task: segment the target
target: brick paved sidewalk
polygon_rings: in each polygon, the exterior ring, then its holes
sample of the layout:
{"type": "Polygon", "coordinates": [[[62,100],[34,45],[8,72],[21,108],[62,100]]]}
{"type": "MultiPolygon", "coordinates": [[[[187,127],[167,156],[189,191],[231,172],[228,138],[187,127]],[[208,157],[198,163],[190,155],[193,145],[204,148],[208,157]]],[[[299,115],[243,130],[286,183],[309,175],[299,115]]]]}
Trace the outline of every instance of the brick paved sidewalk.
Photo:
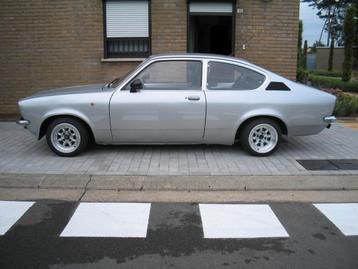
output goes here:
{"type": "Polygon", "coordinates": [[[207,145],[169,146],[95,146],[80,156],[72,158],[62,158],[55,155],[49,150],[44,139],[37,141],[35,137],[27,131],[13,123],[4,122],[0,124],[0,173],[28,173],[51,174],[92,174],[115,175],[274,175],[349,174],[358,175],[358,170],[316,171],[308,171],[295,161],[299,159],[358,159],[358,132],[338,124],[329,129],[324,130],[321,134],[313,136],[291,138],[283,143],[280,148],[273,156],[262,158],[248,156],[238,145],[232,146],[207,145]]]}

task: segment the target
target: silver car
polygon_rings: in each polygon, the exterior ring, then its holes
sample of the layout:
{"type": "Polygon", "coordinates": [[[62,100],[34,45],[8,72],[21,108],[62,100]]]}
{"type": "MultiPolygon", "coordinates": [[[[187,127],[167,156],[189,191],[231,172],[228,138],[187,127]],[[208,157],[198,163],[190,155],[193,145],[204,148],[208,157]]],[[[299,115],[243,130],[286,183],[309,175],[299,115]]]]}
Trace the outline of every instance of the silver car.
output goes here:
{"type": "Polygon", "coordinates": [[[297,136],[317,134],[330,125],[336,119],[332,115],[336,100],[335,96],[289,80],[246,61],[237,58],[214,55],[196,54],[171,54],[152,56],[139,65],[136,69],[122,79],[116,79],[106,85],[100,84],[62,88],[41,92],[18,101],[22,117],[17,123],[26,126],[39,140],[45,135],[49,146],[59,156],[75,156],[84,150],[93,139],[97,144],[217,144],[232,145],[238,140],[246,151],[255,156],[267,156],[276,151],[279,146],[282,135],[297,136]]]}

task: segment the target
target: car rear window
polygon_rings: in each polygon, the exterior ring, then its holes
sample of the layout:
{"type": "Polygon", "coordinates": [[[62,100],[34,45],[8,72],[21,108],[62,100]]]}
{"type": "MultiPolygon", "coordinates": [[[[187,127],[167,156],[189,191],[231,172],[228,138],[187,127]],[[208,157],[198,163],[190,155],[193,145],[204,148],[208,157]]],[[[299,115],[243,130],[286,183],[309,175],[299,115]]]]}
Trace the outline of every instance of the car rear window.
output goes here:
{"type": "Polygon", "coordinates": [[[209,62],[208,71],[208,77],[207,81],[208,85],[208,89],[213,90],[251,90],[255,89],[259,87],[264,83],[265,79],[264,75],[250,69],[238,65],[226,63],[218,62],[209,62]]]}

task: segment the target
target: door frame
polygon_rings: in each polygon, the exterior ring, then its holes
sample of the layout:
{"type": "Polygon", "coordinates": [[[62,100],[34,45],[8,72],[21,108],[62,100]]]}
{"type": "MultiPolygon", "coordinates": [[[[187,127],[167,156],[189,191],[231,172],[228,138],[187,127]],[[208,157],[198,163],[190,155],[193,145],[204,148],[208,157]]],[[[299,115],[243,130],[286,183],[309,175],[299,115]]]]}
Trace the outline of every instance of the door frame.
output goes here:
{"type": "Polygon", "coordinates": [[[232,15],[231,13],[232,19],[232,51],[230,55],[228,56],[234,56],[235,58],[235,52],[236,52],[235,48],[236,40],[236,6],[237,0],[187,0],[187,51],[189,54],[189,50],[190,30],[190,16],[193,15],[211,15],[215,16],[224,15],[228,16],[228,13],[219,13],[221,12],[213,13],[214,12],[206,13],[190,13],[190,3],[193,2],[221,2],[232,3],[232,15]]]}
{"type": "MultiPolygon", "coordinates": [[[[205,136],[207,106],[206,95],[205,93],[207,77],[206,79],[207,69],[206,64],[205,64],[207,60],[203,57],[173,57],[171,58],[160,58],[148,61],[144,63],[137,69],[128,76],[113,92],[110,99],[109,106],[110,124],[112,139],[112,143],[117,144],[163,144],[161,143],[170,144],[195,144],[202,143],[205,136]],[[202,97],[204,109],[204,119],[202,133],[200,138],[196,141],[185,141],[163,142],[134,141],[125,141],[115,140],[116,136],[113,132],[112,123],[113,125],[112,106],[113,104],[112,99],[117,95],[126,92],[131,95],[137,95],[137,93],[131,93],[126,89],[133,79],[144,70],[154,63],[163,62],[177,62],[180,61],[186,61],[199,62],[201,65],[201,87],[196,90],[168,90],[170,91],[183,92],[187,92],[192,91],[193,95],[198,94],[202,97]]],[[[143,90],[143,92],[162,92],[164,91],[158,90],[143,90]]],[[[188,98],[183,98],[184,100],[188,98]]]]}

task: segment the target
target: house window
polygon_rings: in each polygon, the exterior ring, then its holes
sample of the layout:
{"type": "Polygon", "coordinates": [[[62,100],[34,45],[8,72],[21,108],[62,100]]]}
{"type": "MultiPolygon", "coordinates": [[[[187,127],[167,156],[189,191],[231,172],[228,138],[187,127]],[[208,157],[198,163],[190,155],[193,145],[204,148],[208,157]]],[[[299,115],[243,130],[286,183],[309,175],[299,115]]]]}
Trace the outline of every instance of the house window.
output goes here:
{"type": "Polygon", "coordinates": [[[147,0],[124,1],[120,0],[104,0],[105,24],[105,58],[134,57],[145,57],[149,56],[150,50],[149,23],[149,1],[147,0]]]}

